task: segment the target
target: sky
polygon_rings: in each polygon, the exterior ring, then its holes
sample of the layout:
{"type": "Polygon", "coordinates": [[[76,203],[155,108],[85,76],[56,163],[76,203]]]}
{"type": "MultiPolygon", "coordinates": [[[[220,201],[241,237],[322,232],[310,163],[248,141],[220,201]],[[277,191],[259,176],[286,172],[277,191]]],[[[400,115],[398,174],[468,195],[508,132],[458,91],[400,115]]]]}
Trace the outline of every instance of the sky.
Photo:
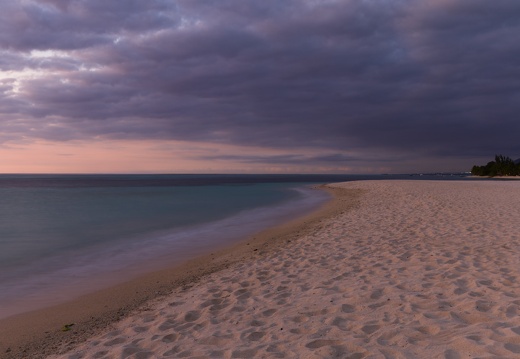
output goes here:
{"type": "Polygon", "coordinates": [[[497,154],[520,158],[520,0],[261,0],[122,0],[2,0],[0,19],[0,173],[397,173],[469,171],[474,164],[485,164],[497,154]]]}

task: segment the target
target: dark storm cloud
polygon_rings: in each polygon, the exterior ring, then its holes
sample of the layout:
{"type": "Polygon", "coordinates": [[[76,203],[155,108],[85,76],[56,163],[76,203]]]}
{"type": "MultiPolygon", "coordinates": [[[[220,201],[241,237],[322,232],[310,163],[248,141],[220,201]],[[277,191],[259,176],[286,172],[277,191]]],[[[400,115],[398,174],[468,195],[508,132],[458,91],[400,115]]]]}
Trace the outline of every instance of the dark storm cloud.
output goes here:
{"type": "MultiPolygon", "coordinates": [[[[518,113],[520,109],[520,68],[517,64],[520,52],[516,36],[520,31],[520,2],[512,0],[491,3],[487,0],[447,0],[428,2],[416,0],[319,1],[166,1],[41,0],[21,2],[10,0],[0,16],[0,71],[35,70],[40,76],[20,79],[16,93],[7,89],[14,84],[6,80],[0,86],[0,113],[5,114],[0,129],[10,139],[19,135],[61,140],[101,136],[109,138],[162,138],[272,147],[313,147],[338,151],[337,162],[356,160],[342,157],[341,151],[379,151],[387,161],[407,152],[419,156],[489,156],[499,151],[516,157],[520,152],[518,113]],[[29,56],[32,50],[56,51],[47,56],[29,56]]],[[[280,158],[279,161],[298,162],[299,158],[280,158]]]]}

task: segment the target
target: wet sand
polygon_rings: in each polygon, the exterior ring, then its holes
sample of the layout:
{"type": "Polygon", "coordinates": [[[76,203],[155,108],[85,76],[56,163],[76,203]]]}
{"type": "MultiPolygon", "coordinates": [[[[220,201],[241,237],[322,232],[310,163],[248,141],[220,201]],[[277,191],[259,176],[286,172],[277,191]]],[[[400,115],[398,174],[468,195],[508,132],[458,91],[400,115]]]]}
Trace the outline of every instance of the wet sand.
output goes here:
{"type": "MultiPolygon", "coordinates": [[[[335,193],[335,200],[318,213],[306,219],[272,231],[243,244],[193,265],[193,277],[180,272],[180,286],[171,281],[162,294],[120,314],[121,320],[116,322],[117,313],[103,325],[77,321],[70,331],[62,332],[57,327],[39,342],[44,354],[69,350],[52,358],[311,358],[520,358],[520,194],[520,183],[515,181],[361,181],[330,185],[329,190],[335,193]],[[91,333],[96,333],[85,342],[80,342],[91,333]]],[[[136,284],[134,289],[150,283],[149,279],[136,284]]],[[[55,324],[69,323],[64,318],[55,324]]]]}

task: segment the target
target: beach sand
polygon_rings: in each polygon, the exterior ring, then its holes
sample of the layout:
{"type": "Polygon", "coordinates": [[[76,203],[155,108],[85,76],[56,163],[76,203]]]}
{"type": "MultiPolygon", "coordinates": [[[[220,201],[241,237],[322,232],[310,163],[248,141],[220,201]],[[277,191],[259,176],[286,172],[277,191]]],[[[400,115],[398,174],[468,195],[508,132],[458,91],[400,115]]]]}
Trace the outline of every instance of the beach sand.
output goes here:
{"type": "MultiPolygon", "coordinates": [[[[169,292],[121,314],[121,321],[108,320],[104,326],[94,326],[96,334],[85,342],[81,342],[89,333],[89,321],[78,321],[68,332],[51,331],[34,347],[23,347],[28,354],[38,357],[35,347],[43,354],[71,350],[51,358],[418,358],[520,358],[520,183],[513,181],[362,181],[330,185],[337,198],[318,214],[261,236],[260,242],[251,241],[205,261],[211,268],[189,278],[169,292]]],[[[19,349],[13,345],[6,355],[14,357],[19,349]]]]}

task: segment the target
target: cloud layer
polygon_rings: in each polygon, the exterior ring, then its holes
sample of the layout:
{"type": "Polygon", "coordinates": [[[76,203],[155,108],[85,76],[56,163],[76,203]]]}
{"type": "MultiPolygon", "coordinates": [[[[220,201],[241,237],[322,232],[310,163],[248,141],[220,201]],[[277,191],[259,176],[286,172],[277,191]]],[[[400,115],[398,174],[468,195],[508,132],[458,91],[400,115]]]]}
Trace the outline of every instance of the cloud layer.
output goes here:
{"type": "MultiPolygon", "coordinates": [[[[7,0],[0,17],[0,140],[6,143],[36,139],[55,141],[100,139],[173,140],[208,142],[284,150],[302,147],[330,152],[312,159],[323,163],[374,160],[389,163],[401,158],[475,158],[502,153],[515,157],[520,156],[520,122],[517,117],[520,110],[520,47],[516,38],[520,30],[520,1],[504,0],[498,3],[485,0],[445,0],[435,1],[401,0],[290,1],[194,0],[177,1],[159,0],[117,2],[101,0],[7,0]]],[[[301,162],[300,155],[243,157],[243,161],[301,162]]]]}

